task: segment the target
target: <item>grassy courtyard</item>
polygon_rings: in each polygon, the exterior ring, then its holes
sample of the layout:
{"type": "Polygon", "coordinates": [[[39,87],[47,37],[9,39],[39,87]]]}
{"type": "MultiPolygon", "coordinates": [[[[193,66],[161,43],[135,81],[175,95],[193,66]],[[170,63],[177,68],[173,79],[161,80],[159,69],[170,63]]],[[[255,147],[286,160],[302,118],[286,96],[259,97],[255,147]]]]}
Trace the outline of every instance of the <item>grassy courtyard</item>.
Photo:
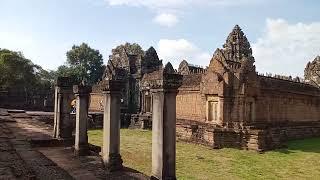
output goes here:
{"type": "MultiPolygon", "coordinates": [[[[315,138],[299,141],[292,141],[288,143],[288,149],[284,149],[272,151],[261,154],[253,151],[249,151],[226,148],[219,150],[214,150],[204,146],[181,142],[177,142],[177,178],[180,179],[253,179],[320,179],[320,138],[315,138]]],[[[121,154],[124,161],[124,165],[150,175],[151,171],[151,131],[122,129],[121,132],[121,154]]],[[[101,146],[102,144],[102,130],[89,130],[89,139],[90,143],[101,146]]]]}

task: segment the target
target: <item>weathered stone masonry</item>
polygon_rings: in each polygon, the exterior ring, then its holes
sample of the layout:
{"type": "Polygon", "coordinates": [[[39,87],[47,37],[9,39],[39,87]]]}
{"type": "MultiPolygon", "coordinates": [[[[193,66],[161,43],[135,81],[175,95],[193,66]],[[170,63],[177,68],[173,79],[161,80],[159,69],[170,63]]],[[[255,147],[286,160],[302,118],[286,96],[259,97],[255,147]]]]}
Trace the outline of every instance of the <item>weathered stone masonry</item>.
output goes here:
{"type": "Polygon", "coordinates": [[[234,147],[258,150],[265,150],[280,147],[286,140],[309,137],[320,136],[320,90],[315,86],[296,80],[258,75],[255,69],[254,60],[249,42],[238,25],[234,27],[222,49],[217,49],[206,71],[190,75],[185,75],[183,84],[179,89],[179,93],[177,97],[177,133],[180,138],[186,140],[209,145],[216,148],[227,147],[234,147]]]}
{"type": "Polygon", "coordinates": [[[70,103],[74,97],[73,90],[73,83],[70,78],[66,77],[60,77],[57,79],[57,83],[55,89],[55,94],[54,125],[54,138],[61,138],[68,139],[72,138],[72,135],[74,124],[71,117],[70,118],[71,107],[70,103]]]}
{"type": "Polygon", "coordinates": [[[176,73],[170,63],[169,63],[162,69],[149,74],[143,78],[142,83],[142,87],[149,89],[152,95],[152,132],[152,177],[155,179],[176,179],[176,110],[176,99],[177,91],[178,87],[182,84],[182,76],[176,73]]]}
{"type": "MultiPolygon", "coordinates": [[[[204,68],[199,66],[189,64],[186,60],[182,60],[177,72],[183,76],[182,84],[178,91],[176,99],[177,134],[180,139],[208,145],[215,148],[230,147],[259,150],[266,150],[281,147],[286,140],[309,137],[320,136],[320,91],[319,86],[320,70],[320,58],[318,57],[312,62],[308,63],[305,69],[305,79],[288,77],[276,75],[276,76],[257,74],[250,44],[240,27],[236,25],[228,36],[226,41],[222,48],[215,51],[208,67],[204,68]]],[[[110,58],[104,79],[126,79],[125,90],[121,92],[121,104],[122,120],[131,119],[131,127],[151,128],[152,124],[153,99],[150,87],[142,85],[149,82],[156,71],[162,68],[162,64],[153,48],[143,52],[140,47],[135,44],[125,44],[117,47],[110,58]]],[[[102,93],[94,90],[91,96],[91,110],[96,110],[100,108],[102,93]]]]}
{"type": "Polygon", "coordinates": [[[103,82],[104,104],[104,117],[103,128],[103,140],[102,155],[105,166],[111,171],[115,171],[122,168],[122,159],[120,153],[120,106],[121,90],[123,87],[124,82],[117,80],[108,80],[103,82]]]}
{"type": "Polygon", "coordinates": [[[90,93],[92,90],[91,86],[81,85],[74,85],[73,88],[73,92],[75,93],[76,99],[76,117],[75,138],[75,146],[74,144],[75,151],[75,155],[87,155],[89,151],[88,142],[88,137],[87,132],[88,126],[87,128],[88,120],[88,115],[89,99],[90,93]]]}

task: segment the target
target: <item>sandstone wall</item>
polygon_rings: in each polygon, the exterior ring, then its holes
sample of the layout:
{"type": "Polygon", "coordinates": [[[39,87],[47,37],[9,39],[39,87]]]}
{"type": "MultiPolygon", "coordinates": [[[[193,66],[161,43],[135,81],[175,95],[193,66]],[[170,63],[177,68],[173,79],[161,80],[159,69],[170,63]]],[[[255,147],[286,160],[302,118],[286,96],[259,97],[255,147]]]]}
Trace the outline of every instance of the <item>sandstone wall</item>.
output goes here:
{"type": "Polygon", "coordinates": [[[312,86],[306,84],[283,80],[263,77],[261,79],[261,90],[259,95],[256,100],[256,115],[255,122],[301,122],[320,121],[320,90],[312,86]]]}
{"type": "Polygon", "coordinates": [[[89,110],[90,112],[103,111],[103,109],[101,107],[100,103],[103,99],[103,94],[101,93],[91,93],[90,96],[89,110]]]}
{"type": "Polygon", "coordinates": [[[179,90],[179,92],[176,98],[176,107],[177,119],[185,119],[199,121],[205,121],[206,105],[205,99],[203,99],[203,98],[199,92],[199,91],[179,90]]]}
{"type": "Polygon", "coordinates": [[[285,147],[287,141],[292,140],[308,138],[313,137],[320,137],[320,123],[315,122],[307,124],[301,123],[287,123],[279,125],[276,127],[252,128],[239,129],[227,128],[222,128],[216,127],[211,124],[194,121],[182,120],[177,120],[176,129],[177,134],[177,138],[180,140],[206,145],[213,148],[235,148],[259,151],[263,151],[270,150],[277,148],[285,147]]]}
{"type": "Polygon", "coordinates": [[[183,81],[182,85],[179,89],[178,96],[177,94],[176,101],[176,107],[177,119],[183,119],[206,122],[205,121],[206,117],[206,97],[201,94],[200,91],[200,85],[201,79],[203,74],[199,73],[200,74],[192,74],[184,75],[183,77],[183,81]]]}
{"type": "Polygon", "coordinates": [[[245,130],[239,130],[224,128],[219,128],[207,123],[203,123],[194,121],[182,120],[178,120],[176,125],[177,137],[180,140],[206,145],[213,148],[217,149],[222,148],[230,148],[247,149],[259,151],[263,151],[266,147],[260,144],[264,142],[263,139],[264,137],[260,135],[263,134],[263,130],[253,130],[249,131],[245,130]]]}

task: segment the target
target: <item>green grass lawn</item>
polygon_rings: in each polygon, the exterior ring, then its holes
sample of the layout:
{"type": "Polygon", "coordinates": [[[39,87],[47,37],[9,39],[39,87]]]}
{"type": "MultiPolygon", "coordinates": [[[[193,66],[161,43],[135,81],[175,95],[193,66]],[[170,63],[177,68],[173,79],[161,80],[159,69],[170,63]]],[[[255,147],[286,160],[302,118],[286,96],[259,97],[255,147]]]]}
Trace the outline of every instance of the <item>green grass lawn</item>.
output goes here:
{"type": "MultiPolygon", "coordinates": [[[[239,150],[228,148],[215,150],[205,146],[182,142],[177,142],[177,179],[184,179],[253,179],[320,179],[320,138],[314,138],[303,140],[288,142],[288,149],[281,149],[260,154],[254,151],[239,150]]],[[[151,173],[151,131],[139,130],[121,129],[121,153],[125,166],[135,169],[148,175],[151,173]]],[[[102,147],[102,130],[89,130],[89,142],[102,147]]]]}

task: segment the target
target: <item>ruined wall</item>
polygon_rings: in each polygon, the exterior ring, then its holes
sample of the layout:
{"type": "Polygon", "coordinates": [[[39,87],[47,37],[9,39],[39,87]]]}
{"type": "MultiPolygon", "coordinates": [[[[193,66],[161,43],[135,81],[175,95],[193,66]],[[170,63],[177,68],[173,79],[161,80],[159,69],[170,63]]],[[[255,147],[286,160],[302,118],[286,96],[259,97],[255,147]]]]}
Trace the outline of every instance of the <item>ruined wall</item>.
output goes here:
{"type": "Polygon", "coordinates": [[[179,91],[176,98],[176,105],[177,119],[184,119],[204,122],[205,121],[206,103],[205,97],[200,93],[200,83],[202,75],[203,74],[191,74],[189,75],[184,75],[183,78],[183,83],[181,87],[180,86],[179,91]]]}
{"type": "Polygon", "coordinates": [[[177,138],[188,142],[195,142],[199,144],[202,144],[214,147],[213,130],[213,126],[206,123],[194,121],[177,119],[176,126],[176,128],[177,138]]]}
{"type": "Polygon", "coordinates": [[[279,124],[275,127],[253,128],[238,129],[230,128],[223,128],[217,127],[211,124],[194,121],[182,120],[177,120],[176,128],[177,136],[179,140],[201,144],[208,146],[212,148],[236,148],[249,150],[262,151],[270,150],[278,148],[285,147],[287,141],[292,140],[301,139],[320,136],[320,123],[316,122],[310,123],[308,125],[304,124],[291,123],[279,124]]]}
{"type": "Polygon", "coordinates": [[[316,121],[320,122],[320,89],[313,86],[307,84],[284,80],[267,77],[259,76],[261,85],[260,94],[256,99],[256,115],[255,122],[305,122],[316,121]]]}
{"type": "Polygon", "coordinates": [[[0,107],[7,108],[17,109],[34,110],[49,111],[53,111],[54,104],[53,99],[54,99],[54,95],[52,91],[39,91],[31,93],[20,89],[7,89],[3,90],[0,90],[0,107]]]}
{"type": "Polygon", "coordinates": [[[103,94],[101,93],[91,93],[90,96],[89,111],[92,112],[96,112],[103,111],[103,106],[101,106],[103,103],[103,94]],[[101,102],[102,100],[102,104],[101,102]]]}
{"type": "Polygon", "coordinates": [[[103,111],[103,107],[102,106],[103,102],[101,101],[103,101],[102,86],[99,82],[98,84],[97,84],[93,86],[92,87],[92,93],[90,93],[89,104],[89,111],[92,112],[96,112],[103,111]]]}
{"type": "Polygon", "coordinates": [[[205,102],[199,91],[196,91],[180,90],[176,98],[177,120],[178,119],[185,119],[199,121],[204,121],[205,119],[205,102]]]}
{"type": "Polygon", "coordinates": [[[222,148],[228,148],[226,147],[232,148],[247,149],[251,150],[262,151],[268,149],[271,144],[266,145],[267,141],[264,141],[266,133],[262,130],[237,130],[230,128],[220,128],[210,124],[192,121],[178,120],[176,126],[177,133],[177,137],[179,140],[201,144],[217,149],[222,148]]]}

